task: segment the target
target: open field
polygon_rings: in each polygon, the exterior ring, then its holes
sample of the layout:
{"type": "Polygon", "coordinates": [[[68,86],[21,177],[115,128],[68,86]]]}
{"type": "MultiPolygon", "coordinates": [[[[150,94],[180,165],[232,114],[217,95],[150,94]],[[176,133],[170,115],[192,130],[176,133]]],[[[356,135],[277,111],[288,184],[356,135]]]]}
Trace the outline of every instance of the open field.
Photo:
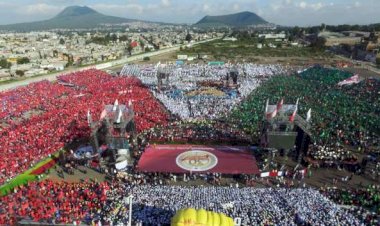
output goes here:
{"type": "Polygon", "coordinates": [[[319,50],[308,47],[281,47],[275,48],[265,47],[258,49],[256,40],[248,41],[241,41],[231,42],[219,40],[216,40],[211,42],[202,44],[188,48],[188,47],[179,50],[177,54],[185,54],[190,56],[207,55],[207,60],[217,60],[226,61],[230,60],[239,61],[260,62],[266,60],[262,58],[273,58],[277,61],[285,60],[292,61],[300,61],[305,60],[305,58],[321,61],[328,61],[333,59],[335,56],[323,50],[319,50]]]}

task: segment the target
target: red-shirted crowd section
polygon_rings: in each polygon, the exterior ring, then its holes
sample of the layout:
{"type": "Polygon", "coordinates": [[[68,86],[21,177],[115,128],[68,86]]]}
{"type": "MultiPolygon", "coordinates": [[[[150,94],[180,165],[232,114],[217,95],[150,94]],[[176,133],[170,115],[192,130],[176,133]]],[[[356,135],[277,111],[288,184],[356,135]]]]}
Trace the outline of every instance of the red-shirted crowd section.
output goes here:
{"type": "Polygon", "coordinates": [[[0,185],[27,169],[32,165],[76,139],[90,136],[90,131],[87,121],[87,111],[90,110],[93,120],[98,120],[105,104],[113,104],[116,98],[120,104],[128,104],[130,99],[134,110],[137,130],[142,131],[159,124],[166,125],[169,117],[167,112],[142,83],[136,77],[113,77],[102,71],[92,69],[60,76],[59,80],[72,85],[66,86],[59,83],[53,83],[46,81],[31,84],[27,86],[0,93],[0,185]]]}
{"type": "Polygon", "coordinates": [[[17,188],[17,192],[13,193],[1,198],[0,207],[0,225],[14,225],[22,218],[26,220],[39,221],[52,224],[57,223],[69,223],[71,224],[75,222],[79,223],[84,222],[90,223],[99,217],[99,210],[101,210],[107,199],[106,192],[110,189],[107,182],[98,183],[98,182],[71,183],[65,182],[54,182],[47,180],[43,181],[30,183],[26,186],[17,188]]]}

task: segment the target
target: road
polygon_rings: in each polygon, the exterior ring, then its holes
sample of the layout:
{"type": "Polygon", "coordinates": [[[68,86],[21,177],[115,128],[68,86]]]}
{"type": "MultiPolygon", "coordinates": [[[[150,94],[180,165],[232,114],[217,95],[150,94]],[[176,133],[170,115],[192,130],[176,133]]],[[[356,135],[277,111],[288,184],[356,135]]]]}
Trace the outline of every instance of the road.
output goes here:
{"type": "MultiPolygon", "coordinates": [[[[15,88],[19,86],[24,86],[34,82],[43,81],[41,80],[55,81],[58,76],[64,74],[80,71],[92,68],[101,69],[107,69],[126,64],[127,63],[143,60],[144,57],[150,57],[160,55],[179,50],[180,44],[176,46],[156,51],[135,55],[114,61],[110,62],[93,65],[86,67],[78,68],[74,69],[70,69],[63,71],[46,75],[37,76],[35,77],[27,78],[23,80],[14,81],[10,83],[0,84],[0,91],[8,90],[15,88]]],[[[215,38],[192,43],[195,45],[215,40],[220,38],[215,38]]]]}

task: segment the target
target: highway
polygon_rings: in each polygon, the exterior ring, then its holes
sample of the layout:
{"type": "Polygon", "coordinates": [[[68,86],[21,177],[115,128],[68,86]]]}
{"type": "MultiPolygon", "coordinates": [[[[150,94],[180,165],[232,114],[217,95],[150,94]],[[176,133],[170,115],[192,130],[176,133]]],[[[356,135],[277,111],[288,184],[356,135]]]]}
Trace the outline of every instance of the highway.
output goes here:
{"type": "MultiPolygon", "coordinates": [[[[149,52],[136,55],[134,55],[117,60],[110,62],[93,65],[86,67],[77,68],[73,69],[70,69],[63,71],[46,75],[42,75],[34,77],[26,78],[27,79],[13,81],[13,82],[0,84],[0,91],[8,90],[15,88],[19,86],[24,86],[34,82],[36,82],[44,80],[55,81],[58,76],[64,74],[80,71],[92,68],[101,69],[106,69],[126,64],[127,63],[143,60],[144,57],[150,57],[160,55],[179,50],[181,44],[176,46],[156,51],[149,52]]],[[[195,45],[215,40],[220,38],[214,38],[193,43],[192,45],[195,45]]]]}

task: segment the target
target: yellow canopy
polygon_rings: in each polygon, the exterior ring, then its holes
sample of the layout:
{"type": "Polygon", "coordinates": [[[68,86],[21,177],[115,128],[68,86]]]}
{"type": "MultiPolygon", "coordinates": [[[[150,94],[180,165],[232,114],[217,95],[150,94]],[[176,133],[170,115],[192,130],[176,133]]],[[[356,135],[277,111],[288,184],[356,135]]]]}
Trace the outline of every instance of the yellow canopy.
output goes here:
{"type": "Polygon", "coordinates": [[[204,210],[205,209],[196,210],[193,208],[189,208],[185,209],[179,210],[171,220],[171,226],[234,226],[233,219],[229,217],[222,213],[218,213],[204,210]]]}

